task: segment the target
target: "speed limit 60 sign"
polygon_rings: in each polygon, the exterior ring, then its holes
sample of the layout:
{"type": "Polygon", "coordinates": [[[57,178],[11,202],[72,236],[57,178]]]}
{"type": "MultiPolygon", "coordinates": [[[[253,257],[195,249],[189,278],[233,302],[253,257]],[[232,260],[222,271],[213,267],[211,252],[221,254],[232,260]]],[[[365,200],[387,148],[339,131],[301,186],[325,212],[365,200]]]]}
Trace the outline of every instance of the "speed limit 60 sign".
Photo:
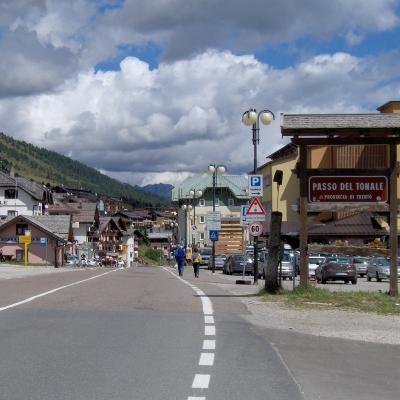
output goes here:
{"type": "Polygon", "coordinates": [[[248,230],[249,228],[249,234],[252,236],[259,236],[262,234],[263,230],[263,224],[260,222],[254,222],[250,224],[248,230]]]}

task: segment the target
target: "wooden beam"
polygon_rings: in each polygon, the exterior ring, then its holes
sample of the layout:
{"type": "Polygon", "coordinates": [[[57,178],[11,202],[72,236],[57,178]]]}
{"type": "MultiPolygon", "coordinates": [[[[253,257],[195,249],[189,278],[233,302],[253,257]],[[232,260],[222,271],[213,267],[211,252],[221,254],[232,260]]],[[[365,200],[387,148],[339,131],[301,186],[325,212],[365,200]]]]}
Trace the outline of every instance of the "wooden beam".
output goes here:
{"type": "Polygon", "coordinates": [[[357,136],[353,137],[293,137],[291,140],[292,143],[296,145],[332,146],[335,145],[358,145],[362,144],[366,145],[387,144],[387,145],[394,144],[400,144],[400,137],[364,137],[357,136]]]}
{"type": "Polygon", "coordinates": [[[388,168],[363,169],[350,168],[346,168],[318,169],[312,169],[310,168],[306,170],[307,176],[363,176],[384,176],[389,177],[391,170],[388,168]]]}
{"type": "Polygon", "coordinates": [[[360,212],[389,212],[389,204],[385,203],[365,203],[361,202],[353,203],[325,203],[322,202],[318,203],[307,203],[307,212],[313,213],[328,212],[343,212],[347,211],[360,212]]]}
{"type": "Polygon", "coordinates": [[[380,136],[382,138],[399,134],[399,128],[395,127],[385,128],[370,128],[366,127],[362,128],[298,128],[287,128],[281,127],[282,136],[297,136],[301,135],[306,136],[326,136],[324,137],[337,135],[343,137],[349,138],[350,137],[356,137],[367,136],[376,137],[380,136]]]}
{"type": "Polygon", "coordinates": [[[299,154],[299,167],[300,189],[300,216],[299,221],[300,225],[299,229],[300,249],[300,285],[304,287],[308,285],[309,272],[307,252],[308,236],[307,222],[308,220],[307,213],[308,193],[307,174],[306,176],[307,164],[307,146],[301,144],[299,154]]]}
{"type": "Polygon", "coordinates": [[[397,217],[398,204],[397,193],[397,147],[394,145],[390,145],[390,166],[391,170],[390,179],[390,255],[391,259],[390,276],[390,296],[398,296],[398,283],[397,268],[398,246],[397,217]]]}

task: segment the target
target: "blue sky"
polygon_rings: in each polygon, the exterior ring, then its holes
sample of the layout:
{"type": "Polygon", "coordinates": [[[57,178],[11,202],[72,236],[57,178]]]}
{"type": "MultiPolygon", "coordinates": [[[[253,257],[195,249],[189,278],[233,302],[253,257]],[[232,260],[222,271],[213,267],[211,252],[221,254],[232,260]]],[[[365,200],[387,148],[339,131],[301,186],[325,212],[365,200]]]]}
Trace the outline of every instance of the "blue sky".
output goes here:
{"type": "Polygon", "coordinates": [[[245,8],[242,1],[230,0],[228,8],[223,0],[124,0],[71,0],[67,2],[56,0],[22,0],[17,2],[3,2],[0,6],[0,75],[0,130],[12,136],[71,156],[123,181],[138,185],[161,182],[176,184],[192,174],[202,172],[209,162],[224,163],[232,173],[244,173],[251,168],[252,152],[250,133],[240,122],[241,115],[248,108],[270,108],[279,118],[260,135],[259,163],[266,161],[266,156],[285,144],[280,135],[279,112],[370,112],[386,101],[400,98],[400,9],[398,0],[339,0],[332,2],[317,0],[248,0],[245,8]]]}

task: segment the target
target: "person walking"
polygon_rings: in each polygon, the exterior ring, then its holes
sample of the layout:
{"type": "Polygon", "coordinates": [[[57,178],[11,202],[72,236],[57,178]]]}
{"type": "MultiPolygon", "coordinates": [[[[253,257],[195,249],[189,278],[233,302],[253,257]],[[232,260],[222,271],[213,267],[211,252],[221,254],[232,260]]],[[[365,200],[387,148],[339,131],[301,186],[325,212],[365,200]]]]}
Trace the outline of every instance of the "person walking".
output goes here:
{"type": "Polygon", "coordinates": [[[198,251],[198,249],[194,247],[192,257],[192,262],[194,270],[194,276],[197,278],[199,278],[199,274],[201,259],[202,261],[201,255],[198,251]]]}
{"type": "Polygon", "coordinates": [[[183,250],[181,245],[178,245],[178,246],[175,252],[175,257],[178,267],[179,276],[183,276],[184,267],[185,259],[185,255],[186,257],[184,250],[183,250]]]}

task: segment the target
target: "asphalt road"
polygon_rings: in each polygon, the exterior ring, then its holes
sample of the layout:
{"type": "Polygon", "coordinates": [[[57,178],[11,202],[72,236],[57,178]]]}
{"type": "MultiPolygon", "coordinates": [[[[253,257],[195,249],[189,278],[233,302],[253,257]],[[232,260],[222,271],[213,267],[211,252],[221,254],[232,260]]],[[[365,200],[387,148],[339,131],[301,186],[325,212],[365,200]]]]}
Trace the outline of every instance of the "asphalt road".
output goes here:
{"type": "Polygon", "coordinates": [[[236,296],[221,288],[222,278],[203,270],[198,280],[187,271],[182,281],[174,272],[159,268],[139,267],[126,270],[83,270],[0,281],[0,400],[11,400],[104,400],[148,400],[213,399],[217,400],[262,399],[290,400],[303,399],[397,399],[400,391],[398,367],[400,360],[399,346],[365,345],[352,341],[324,340],[289,332],[255,329],[240,316],[248,312],[236,296]],[[378,372],[376,376],[369,376],[373,371],[378,372]]]}

